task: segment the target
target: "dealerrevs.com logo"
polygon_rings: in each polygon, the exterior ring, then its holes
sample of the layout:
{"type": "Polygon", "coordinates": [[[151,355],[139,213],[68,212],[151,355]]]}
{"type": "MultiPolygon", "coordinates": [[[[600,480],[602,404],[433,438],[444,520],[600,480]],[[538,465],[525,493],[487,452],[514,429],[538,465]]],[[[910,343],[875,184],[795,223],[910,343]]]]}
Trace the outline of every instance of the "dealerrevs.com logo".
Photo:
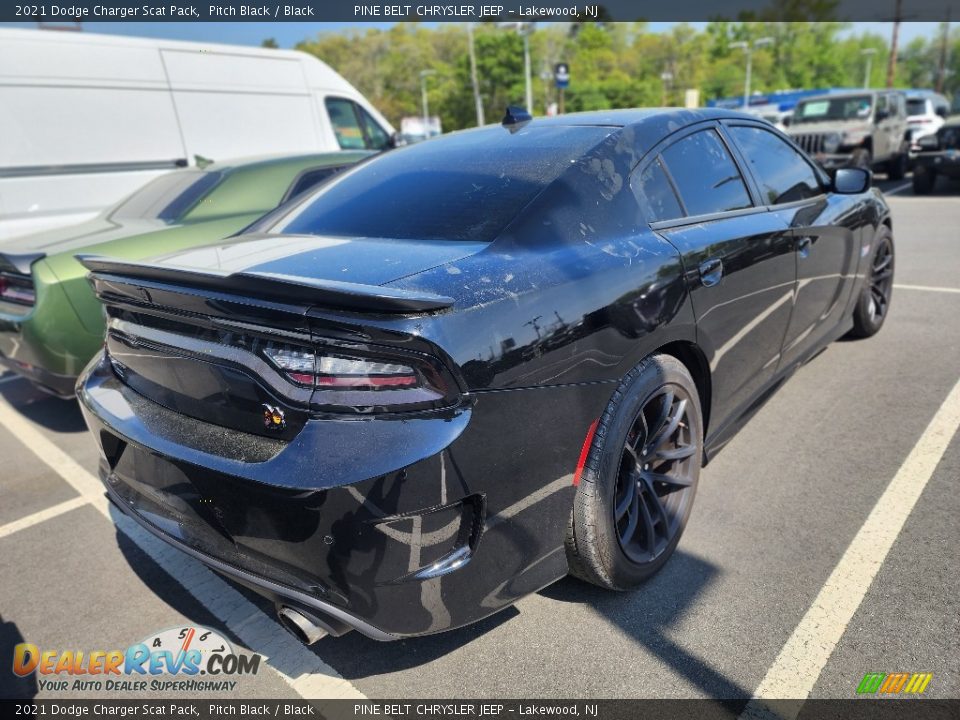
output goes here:
{"type": "Polygon", "coordinates": [[[14,646],[13,673],[22,677],[37,673],[39,690],[129,692],[156,691],[168,692],[233,691],[238,684],[234,677],[257,674],[261,660],[261,655],[244,655],[236,653],[228,641],[211,629],[189,626],[169,629],[151,635],[123,650],[110,650],[42,649],[33,643],[24,643],[14,646]]]}
{"type": "Polygon", "coordinates": [[[896,673],[866,673],[856,690],[857,694],[906,695],[918,695],[924,693],[932,678],[932,673],[915,673],[900,672],[896,673]]]}

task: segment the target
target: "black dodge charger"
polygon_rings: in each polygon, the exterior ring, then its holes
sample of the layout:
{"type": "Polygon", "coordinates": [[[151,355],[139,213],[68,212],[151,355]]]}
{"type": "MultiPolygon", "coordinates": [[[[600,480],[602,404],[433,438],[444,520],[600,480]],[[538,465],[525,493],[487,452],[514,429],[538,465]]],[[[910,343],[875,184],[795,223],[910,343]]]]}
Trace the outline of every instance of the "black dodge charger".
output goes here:
{"type": "Polygon", "coordinates": [[[889,209],[863,169],[842,169],[829,177],[782,134],[760,120],[720,110],[637,110],[532,120],[509,113],[503,124],[446,136],[367,160],[224,242],[139,264],[97,257],[83,257],[109,320],[105,347],[77,386],[85,417],[102,451],[101,474],[111,500],[151,532],[276,603],[281,622],[306,642],[352,629],[383,640],[447,630],[478,620],[569,574],[611,589],[633,589],[669,560],[690,515],[701,467],[791,373],[840,335],[870,336],[882,326],[891,300],[894,252],[889,209]]]}

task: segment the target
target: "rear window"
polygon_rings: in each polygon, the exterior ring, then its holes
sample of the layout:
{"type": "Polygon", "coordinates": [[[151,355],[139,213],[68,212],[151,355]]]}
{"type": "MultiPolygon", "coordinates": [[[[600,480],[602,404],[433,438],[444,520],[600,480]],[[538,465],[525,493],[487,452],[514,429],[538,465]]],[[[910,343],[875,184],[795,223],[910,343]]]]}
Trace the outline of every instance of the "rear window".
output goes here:
{"type": "Polygon", "coordinates": [[[925,115],[928,111],[927,106],[928,101],[925,99],[908,99],[906,103],[908,115],[913,116],[925,115]]]}
{"type": "Polygon", "coordinates": [[[155,219],[170,223],[177,222],[205,195],[217,185],[223,176],[219,172],[195,170],[180,170],[163,175],[151,181],[120,204],[110,213],[110,217],[117,220],[155,219]]]}
{"type": "Polygon", "coordinates": [[[492,241],[528,202],[613,130],[605,127],[535,126],[511,135],[506,129],[498,127],[447,136],[387,153],[329,180],[315,196],[276,218],[266,229],[274,233],[393,238],[492,241]]]}

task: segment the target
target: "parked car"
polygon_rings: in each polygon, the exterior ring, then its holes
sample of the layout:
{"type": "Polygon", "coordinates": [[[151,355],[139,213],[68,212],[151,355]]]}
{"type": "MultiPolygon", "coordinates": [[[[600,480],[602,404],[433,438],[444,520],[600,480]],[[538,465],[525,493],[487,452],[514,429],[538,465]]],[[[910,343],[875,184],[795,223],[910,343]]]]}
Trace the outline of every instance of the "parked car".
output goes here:
{"type": "Polygon", "coordinates": [[[249,159],[172,172],[157,178],[95,219],[73,227],[55,229],[0,244],[0,367],[14,371],[55,395],[72,399],[77,375],[102,345],[104,334],[103,312],[86,279],[86,271],[73,256],[80,252],[102,252],[132,260],[212,242],[237,232],[284,201],[320,183],[335,172],[367,156],[370,152],[334,153],[249,159]]]}
{"type": "Polygon", "coordinates": [[[920,138],[936,134],[950,113],[950,104],[946,97],[940,94],[927,91],[911,91],[906,94],[907,120],[912,150],[917,150],[920,138]]]}
{"type": "Polygon", "coordinates": [[[571,572],[606,588],[630,590],[663,566],[674,550],[690,514],[700,470],[783,380],[840,335],[872,336],[884,323],[891,296],[894,248],[888,207],[863,168],[839,169],[832,179],[782,134],[760,119],[724,110],[648,109],[521,120],[443,136],[378,156],[262,219],[229,241],[147,262],[84,256],[109,321],[105,347],[77,385],[85,419],[102,452],[100,474],[115,505],[167,542],[272,599],[283,624],[305,642],[354,629],[380,640],[437,632],[480,620],[571,572]]]}
{"type": "Polygon", "coordinates": [[[932,192],[939,176],[943,176],[954,179],[960,179],[960,115],[950,116],[938,130],[935,135],[922,137],[919,142],[919,150],[914,158],[913,177],[913,189],[916,194],[924,195],[932,192]]]}
{"type": "Polygon", "coordinates": [[[0,28],[0,210],[0,240],[88,220],[163,173],[210,159],[217,161],[253,155],[331,152],[341,149],[382,149],[392,143],[393,127],[356,88],[318,58],[296,51],[103,35],[0,28]]]}
{"type": "Polygon", "coordinates": [[[890,179],[902,179],[908,169],[909,139],[905,99],[901,91],[863,90],[846,93],[834,93],[804,99],[797,103],[788,133],[794,141],[826,168],[850,167],[873,168],[886,173],[890,179]]]}

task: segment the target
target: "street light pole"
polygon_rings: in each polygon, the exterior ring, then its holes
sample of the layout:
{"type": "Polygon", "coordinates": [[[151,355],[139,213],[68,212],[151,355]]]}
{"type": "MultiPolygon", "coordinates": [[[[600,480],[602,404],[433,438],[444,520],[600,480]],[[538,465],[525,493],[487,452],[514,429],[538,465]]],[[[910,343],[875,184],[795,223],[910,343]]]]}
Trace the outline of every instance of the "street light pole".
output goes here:
{"type": "Polygon", "coordinates": [[[424,139],[429,139],[429,114],[427,88],[427,77],[436,73],[435,70],[428,69],[420,71],[421,90],[422,96],[422,103],[423,125],[424,139]]]}
{"type": "Polygon", "coordinates": [[[532,89],[531,66],[529,43],[529,37],[530,31],[523,32],[524,54],[525,78],[525,96],[526,108],[529,113],[533,114],[533,100],[532,89]]]}
{"type": "Polygon", "coordinates": [[[468,43],[468,48],[470,64],[472,86],[475,104],[477,123],[478,128],[485,125],[484,110],[478,82],[476,56],[475,51],[473,29],[473,23],[467,23],[468,43]]]}
{"type": "Polygon", "coordinates": [[[872,59],[873,55],[878,51],[874,48],[865,48],[861,50],[861,54],[865,56],[865,71],[863,87],[867,88],[871,87],[870,86],[872,59]]]}
{"type": "Polygon", "coordinates": [[[746,66],[743,105],[744,112],[749,109],[749,101],[751,89],[752,63],[752,53],[755,48],[773,43],[773,38],[769,37],[762,37],[752,42],[746,41],[731,43],[730,47],[743,49],[746,57],[746,66]]]}
{"type": "Polygon", "coordinates": [[[533,100],[529,38],[530,34],[534,31],[535,22],[521,22],[513,21],[511,22],[500,22],[496,25],[503,29],[514,29],[523,37],[524,59],[525,89],[525,98],[526,108],[529,113],[533,114],[533,100]]]}

